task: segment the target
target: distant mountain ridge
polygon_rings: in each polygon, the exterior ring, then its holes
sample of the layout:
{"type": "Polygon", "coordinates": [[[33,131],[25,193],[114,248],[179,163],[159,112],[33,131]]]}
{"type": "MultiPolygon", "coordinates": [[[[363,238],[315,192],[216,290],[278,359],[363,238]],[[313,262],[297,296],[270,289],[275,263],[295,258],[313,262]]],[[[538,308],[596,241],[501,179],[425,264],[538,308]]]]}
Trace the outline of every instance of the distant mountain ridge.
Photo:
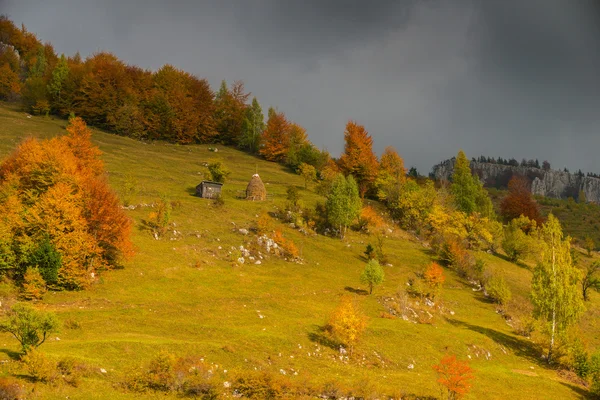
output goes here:
{"type": "MultiPolygon", "coordinates": [[[[486,187],[506,188],[511,178],[516,175],[526,177],[530,183],[532,194],[553,198],[560,198],[565,199],[569,197],[578,198],[580,191],[584,193],[587,201],[600,203],[600,179],[592,176],[586,176],[582,173],[572,173],[565,171],[539,168],[532,166],[520,166],[474,161],[470,161],[470,169],[477,174],[486,187]]],[[[441,162],[433,167],[431,175],[437,180],[450,180],[453,173],[455,158],[441,162]]]]}

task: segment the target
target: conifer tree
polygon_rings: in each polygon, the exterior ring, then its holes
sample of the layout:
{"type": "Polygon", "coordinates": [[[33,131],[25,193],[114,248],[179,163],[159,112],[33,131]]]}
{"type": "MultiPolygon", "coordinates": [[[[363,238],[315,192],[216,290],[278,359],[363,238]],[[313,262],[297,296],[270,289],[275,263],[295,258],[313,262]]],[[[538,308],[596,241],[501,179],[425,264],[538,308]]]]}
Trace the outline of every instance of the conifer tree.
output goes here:
{"type": "Polygon", "coordinates": [[[543,248],[540,261],[533,271],[531,298],[534,306],[534,315],[539,319],[548,323],[550,341],[547,356],[548,364],[552,361],[556,338],[564,334],[567,328],[576,322],[584,310],[583,303],[579,290],[580,273],[573,265],[570,252],[570,238],[563,239],[562,229],[557,218],[550,214],[547,221],[541,229],[541,235],[543,242],[543,248]]]}

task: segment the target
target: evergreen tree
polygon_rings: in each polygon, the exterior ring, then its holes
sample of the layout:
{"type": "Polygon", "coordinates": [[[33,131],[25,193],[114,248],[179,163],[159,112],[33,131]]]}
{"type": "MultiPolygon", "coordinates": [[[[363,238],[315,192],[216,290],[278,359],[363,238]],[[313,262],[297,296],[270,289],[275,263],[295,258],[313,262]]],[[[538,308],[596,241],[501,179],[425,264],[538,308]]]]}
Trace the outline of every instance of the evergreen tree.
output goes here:
{"type": "Polygon", "coordinates": [[[450,188],[454,198],[457,209],[464,212],[469,215],[475,212],[479,212],[485,217],[494,217],[493,206],[489,197],[478,177],[472,175],[469,162],[464,152],[460,150],[457,156],[454,167],[454,172],[452,178],[452,184],[450,188]]]}
{"type": "Polygon", "coordinates": [[[326,206],[328,222],[333,226],[339,229],[342,239],[347,227],[355,221],[360,214],[362,203],[360,198],[357,184],[352,175],[350,175],[346,178],[342,174],[338,174],[333,180],[330,191],[327,197],[326,206]]]}
{"type": "Polygon", "coordinates": [[[579,287],[580,273],[573,265],[570,250],[570,238],[563,239],[563,233],[560,223],[557,218],[550,214],[547,221],[541,229],[543,244],[541,259],[533,271],[531,298],[534,306],[534,315],[539,319],[548,322],[550,341],[547,360],[550,364],[552,360],[556,337],[564,334],[567,328],[577,322],[584,309],[579,287]]]}

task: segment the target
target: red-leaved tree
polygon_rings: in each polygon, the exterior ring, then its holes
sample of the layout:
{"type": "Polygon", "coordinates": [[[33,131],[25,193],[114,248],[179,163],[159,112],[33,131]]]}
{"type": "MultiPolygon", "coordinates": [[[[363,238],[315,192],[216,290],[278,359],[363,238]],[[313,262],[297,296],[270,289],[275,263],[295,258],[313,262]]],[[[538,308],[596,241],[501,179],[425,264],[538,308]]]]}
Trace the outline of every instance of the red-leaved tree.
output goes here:
{"type": "Polygon", "coordinates": [[[455,400],[460,399],[468,393],[471,387],[471,382],[474,378],[473,371],[470,367],[467,361],[458,360],[455,355],[445,355],[442,359],[439,365],[434,365],[433,368],[438,374],[438,378],[437,382],[441,384],[447,391],[449,400],[455,400]]]}

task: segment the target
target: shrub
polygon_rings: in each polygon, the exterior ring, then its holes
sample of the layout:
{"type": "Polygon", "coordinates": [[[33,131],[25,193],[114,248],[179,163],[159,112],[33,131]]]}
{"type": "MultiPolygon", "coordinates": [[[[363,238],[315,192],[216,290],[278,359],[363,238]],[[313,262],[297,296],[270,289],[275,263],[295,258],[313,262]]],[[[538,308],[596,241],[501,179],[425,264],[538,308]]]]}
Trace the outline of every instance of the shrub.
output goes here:
{"type": "Polygon", "coordinates": [[[53,314],[35,310],[32,306],[20,303],[16,303],[7,313],[7,318],[0,323],[0,331],[12,334],[20,343],[24,353],[32,348],[36,348],[43,344],[48,334],[55,332],[58,327],[58,322],[56,318],[53,314]]]}
{"type": "Polygon", "coordinates": [[[298,258],[299,254],[299,250],[295,244],[291,239],[286,239],[280,231],[276,231],[273,236],[273,240],[279,245],[285,256],[291,257],[293,259],[298,258]]]}
{"type": "Polygon", "coordinates": [[[370,206],[366,206],[361,209],[360,215],[358,223],[359,230],[368,231],[373,228],[381,228],[385,224],[384,220],[377,212],[374,208],[370,206]]]}
{"type": "Polygon", "coordinates": [[[27,268],[27,269],[23,278],[23,285],[21,293],[21,297],[26,300],[41,300],[46,292],[47,292],[46,283],[42,276],[37,268],[27,268]]]}
{"type": "Polygon", "coordinates": [[[66,383],[74,387],[78,387],[80,382],[86,371],[86,366],[82,363],[71,357],[60,359],[56,366],[62,378],[66,383]]]}
{"type": "Polygon", "coordinates": [[[28,374],[36,381],[47,383],[54,383],[59,376],[59,374],[55,362],[49,359],[42,353],[34,349],[28,351],[26,355],[22,357],[22,361],[26,367],[28,374]]]}
{"type": "Polygon", "coordinates": [[[0,377],[0,399],[11,400],[16,400],[23,399],[25,394],[24,388],[17,379],[10,377],[0,377]]]}
{"type": "Polygon", "coordinates": [[[442,244],[440,252],[440,260],[447,265],[453,268],[460,276],[465,277],[472,275],[474,262],[472,257],[461,242],[456,239],[449,239],[442,244]]]}
{"type": "Polygon", "coordinates": [[[285,395],[290,394],[292,388],[289,380],[281,376],[263,371],[248,371],[238,376],[234,381],[232,385],[233,391],[240,393],[244,398],[264,400],[281,398],[285,395]]]}
{"type": "Polygon", "coordinates": [[[209,179],[214,182],[224,183],[227,178],[231,172],[224,167],[221,162],[217,161],[209,164],[208,166],[209,174],[209,179]]]}
{"type": "Polygon", "coordinates": [[[569,352],[570,354],[570,363],[573,370],[580,378],[585,379],[587,378],[590,372],[590,364],[589,355],[580,339],[576,339],[572,344],[569,352]]]}
{"type": "Polygon", "coordinates": [[[360,279],[362,283],[368,284],[369,288],[369,294],[372,294],[373,287],[382,283],[384,279],[385,275],[383,269],[377,260],[372,259],[368,261],[361,275],[360,279]]]}
{"type": "Polygon", "coordinates": [[[212,399],[217,398],[218,394],[212,370],[199,357],[179,357],[167,352],[161,352],[145,366],[141,370],[127,377],[124,385],[129,389],[141,392],[148,390],[167,392],[175,392],[190,396],[198,396],[204,399],[212,399]]]}
{"type": "Polygon", "coordinates": [[[256,222],[256,229],[258,234],[263,235],[261,234],[266,234],[272,232],[273,228],[273,223],[272,219],[267,212],[262,212],[256,222]]]}
{"type": "Polygon", "coordinates": [[[512,297],[511,291],[503,277],[492,276],[488,281],[485,286],[485,290],[492,300],[497,303],[504,306],[508,304],[512,297]]]}
{"type": "Polygon", "coordinates": [[[224,197],[222,193],[219,193],[213,200],[213,205],[216,207],[221,207],[225,205],[225,201],[224,197]]]}
{"type": "Polygon", "coordinates": [[[449,400],[460,399],[469,392],[471,386],[470,382],[474,379],[473,372],[467,361],[461,361],[456,359],[456,356],[452,355],[447,355],[441,359],[441,363],[432,367],[437,372],[438,376],[437,382],[446,388],[449,400]]]}

